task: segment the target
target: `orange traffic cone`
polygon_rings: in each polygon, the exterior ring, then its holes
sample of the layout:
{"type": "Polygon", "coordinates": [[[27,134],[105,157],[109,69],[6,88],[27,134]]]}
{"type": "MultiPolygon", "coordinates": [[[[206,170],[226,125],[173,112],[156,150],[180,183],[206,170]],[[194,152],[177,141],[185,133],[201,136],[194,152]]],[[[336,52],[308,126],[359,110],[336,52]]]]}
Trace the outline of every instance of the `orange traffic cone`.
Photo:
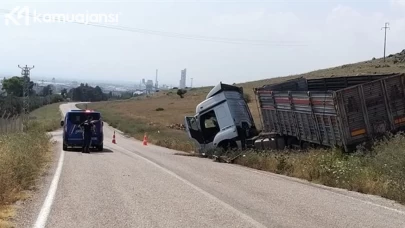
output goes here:
{"type": "Polygon", "coordinates": [[[114,132],[112,142],[114,144],[116,144],[115,134],[115,130],[114,132]]]}
{"type": "Polygon", "coordinates": [[[143,140],[143,145],[145,145],[146,147],[147,143],[147,137],[145,132],[143,140]]]}

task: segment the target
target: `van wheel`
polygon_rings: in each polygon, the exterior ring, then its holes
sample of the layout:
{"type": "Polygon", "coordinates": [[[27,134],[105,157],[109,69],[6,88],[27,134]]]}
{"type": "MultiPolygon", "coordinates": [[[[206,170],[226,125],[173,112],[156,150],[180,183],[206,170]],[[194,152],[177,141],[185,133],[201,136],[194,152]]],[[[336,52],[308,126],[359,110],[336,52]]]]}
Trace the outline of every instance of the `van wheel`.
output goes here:
{"type": "Polygon", "coordinates": [[[102,144],[97,147],[97,148],[99,152],[102,152],[103,150],[103,144],[102,144]]]}
{"type": "Polygon", "coordinates": [[[68,148],[66,144],[64,142],[63,145],[63,150],[66,151],[68,150],[68,148]]]}

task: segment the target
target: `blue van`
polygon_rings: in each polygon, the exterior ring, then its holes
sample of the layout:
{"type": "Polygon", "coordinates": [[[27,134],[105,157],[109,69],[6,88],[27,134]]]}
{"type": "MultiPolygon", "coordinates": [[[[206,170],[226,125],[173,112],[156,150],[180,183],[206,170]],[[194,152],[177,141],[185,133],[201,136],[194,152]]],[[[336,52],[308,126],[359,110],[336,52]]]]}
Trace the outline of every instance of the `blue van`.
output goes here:
{"type": "Polygon", "coordinates": [[[84,142],[82,133],[83,133],[82,129],[80,128],[80,124],[84,122],[90,114],[94,122],[95,130],[92,136],[90,147],[96,148],[99,151],[103,151],[103,142],[104,138],[103,131],[103,122],[101,117],[101,113],[90,110],[72,110],[67,112],[64,118],[61,122],[61,126],[63,127],[63,150],[67,151],[68,147],[82,147],[84,142]]]}

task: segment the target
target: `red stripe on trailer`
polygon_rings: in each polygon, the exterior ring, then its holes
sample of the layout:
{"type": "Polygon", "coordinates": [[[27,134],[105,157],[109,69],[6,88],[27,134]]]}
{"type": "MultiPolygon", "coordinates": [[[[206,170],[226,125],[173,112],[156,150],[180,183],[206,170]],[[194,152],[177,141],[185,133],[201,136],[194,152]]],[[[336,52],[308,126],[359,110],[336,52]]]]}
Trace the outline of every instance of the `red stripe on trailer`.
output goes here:
{"type": "Polygon", "coordinates": [[[274,110],[276,109],[272,106],[264,106],[260,108],[263,109],[270,110],[274,110]]]}
{"type": "Polygon", "coordinates": [[[293,99],[293,104],[304,104],[309,105],[310,103],[311,102],[307,99],[293,99]]]}
{"type": "Polygon", "coordinates": [[[270,94],[274,91],[257,91],[257,93],[262,94],[270,94]]]}
{"type": "Polygon", "coordinates": [[[290,103],[290,100],[287,98],[275,98],[275,102],[278,103],[290,103]]]}

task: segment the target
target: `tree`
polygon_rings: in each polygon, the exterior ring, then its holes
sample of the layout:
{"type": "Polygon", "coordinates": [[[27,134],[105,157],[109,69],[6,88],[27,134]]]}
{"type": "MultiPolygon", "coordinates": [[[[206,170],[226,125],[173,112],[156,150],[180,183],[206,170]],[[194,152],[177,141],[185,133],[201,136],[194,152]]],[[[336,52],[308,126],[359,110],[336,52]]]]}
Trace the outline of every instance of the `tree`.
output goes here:
{"type": "Polygon", "coordinates": [[[68,92],[66,88],[65,88],[61,90],[61,95],[65,100],[67,98],[68,94],[68,92]]]}
{"type": "Polygon", "coordinates": [[[71,89],[69,92],[69,98],[70,96],[73,101],[91,101],[89,102],[95,101],[99,101],[108,100],[108,95],[103,93],[101,88],[98,85],[94,88],[90,86],[87,84],[81,84],[79,87],[71,89]]]}
{"type": "MultiPolygon", "coordinates": [[[[15,76],[8,79],[4,79],[2,83],[3,87],[3,90],[5,90],[7,94],[13,96],[22,97],[23,95],[23,90],[24,82],[29,80],[29,78],[24,76],[25,77],[21,77],[15,76]]],[[[33,88],[34,84],[32,81],[29,81],[29,85],[28,87],[30,96],[34,94],[33,88]]]]}
{"type": "Polygon", "coordinates": [[[41,96],[48,96],[53,94],[53,91],[51,85],[49,85],[45,86],[42,90],[41,94],[43,95],[41,96]]]}

